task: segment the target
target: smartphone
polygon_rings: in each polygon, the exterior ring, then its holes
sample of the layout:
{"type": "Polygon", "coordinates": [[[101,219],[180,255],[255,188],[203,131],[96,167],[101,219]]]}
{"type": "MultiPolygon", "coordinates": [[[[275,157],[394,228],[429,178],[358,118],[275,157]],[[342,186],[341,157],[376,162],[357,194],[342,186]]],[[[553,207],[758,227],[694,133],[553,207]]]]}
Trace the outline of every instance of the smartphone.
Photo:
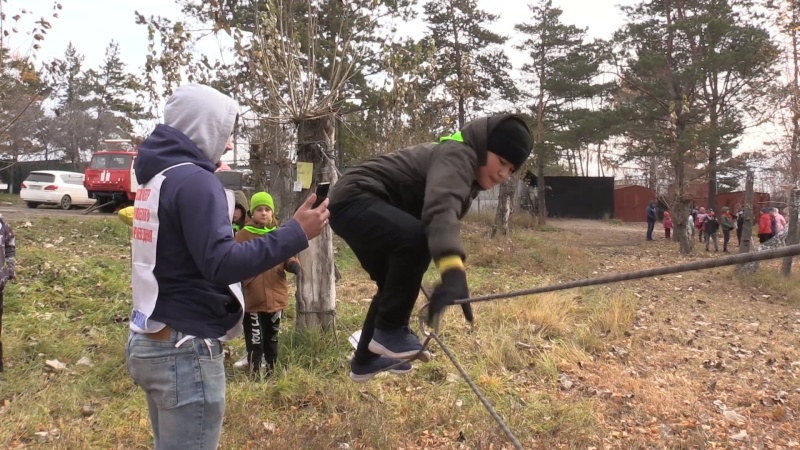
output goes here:
{"type": "Polygon", "coordinates": [[[315,193],[317,197],[313,205],[312,204],[312,209],[318,207],[327,197],[329,190],[330,186],[330,182],[323,182],[317,184],[315,193]]]}

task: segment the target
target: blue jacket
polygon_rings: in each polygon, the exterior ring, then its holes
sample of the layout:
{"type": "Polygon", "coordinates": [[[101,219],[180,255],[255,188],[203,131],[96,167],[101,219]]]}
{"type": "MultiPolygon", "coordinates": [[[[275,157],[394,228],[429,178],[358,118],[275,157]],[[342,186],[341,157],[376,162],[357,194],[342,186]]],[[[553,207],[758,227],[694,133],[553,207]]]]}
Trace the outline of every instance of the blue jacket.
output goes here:
{"type": "Polygon", "coordinates": [[[202,338],[217,338],[223,336],[241,320],[242,310],[239,303],[230,293],[228,285],[260,274],[306,248],[309,244],[305,233],[296,221],[291,220],[279,229],[260,238],[243,243],[235,243],[228,214],[228,206],[224,189],[214,174],[215,166],[198,146],[178,129],[165,125],[158,125],[153,132],[141,145],[134,166],[139,183],[145,184],[161,171],[177,164],[188,162],[192,163],[167,170],[162,186],[158,212],[159,226],[154,275],[158,284],[158,295],[151,319],[164,323],[176,330],[202,338]]]}
{"type": "Polygon", "coordinates": [[[647,207],[646,211],[647,217],[647,221],[651,222],[655,222],[657,218],[657,213],[656,209],[653,205],[649,204],[647,207]]]}

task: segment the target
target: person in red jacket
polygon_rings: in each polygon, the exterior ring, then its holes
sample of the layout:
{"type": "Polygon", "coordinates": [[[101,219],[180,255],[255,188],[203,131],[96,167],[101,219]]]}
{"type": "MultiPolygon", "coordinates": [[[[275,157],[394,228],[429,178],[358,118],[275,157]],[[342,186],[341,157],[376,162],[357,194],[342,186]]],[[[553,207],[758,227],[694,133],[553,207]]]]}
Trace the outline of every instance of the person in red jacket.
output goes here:
{"type": "Polygon", "coordinates": [[[772,217],[768,208],[762,208],[760,217],[759,222],[759,227],[758,234],[760,243],[764,243],[773,237],[772,226],[772,217]]]}
{"type": "Polygon", "coordinates": [[[671,216],[669,212],[664,212],[663,225],[665,232],[665,238],[668,240],[672,239],[671,238],[671,230],[673,227],[673,222],[671,216]]]}

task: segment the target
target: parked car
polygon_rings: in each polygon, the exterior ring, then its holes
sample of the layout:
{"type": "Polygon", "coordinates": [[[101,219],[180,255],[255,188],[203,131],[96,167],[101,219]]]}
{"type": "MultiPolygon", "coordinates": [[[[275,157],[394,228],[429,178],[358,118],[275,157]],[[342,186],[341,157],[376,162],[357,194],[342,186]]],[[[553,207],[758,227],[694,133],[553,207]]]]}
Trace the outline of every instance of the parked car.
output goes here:
{"type": "Polygon", "coordinates": [[[32,171],[21,185],[20,196],[29,208],[35,208],[42,204],[51,205],[57,205],[62,209],[66,210],[76,205],[88,206],[95,203],[95,199],[90,199],[84,185],[84,174],[74,172],[49,170],[32,171]]]}

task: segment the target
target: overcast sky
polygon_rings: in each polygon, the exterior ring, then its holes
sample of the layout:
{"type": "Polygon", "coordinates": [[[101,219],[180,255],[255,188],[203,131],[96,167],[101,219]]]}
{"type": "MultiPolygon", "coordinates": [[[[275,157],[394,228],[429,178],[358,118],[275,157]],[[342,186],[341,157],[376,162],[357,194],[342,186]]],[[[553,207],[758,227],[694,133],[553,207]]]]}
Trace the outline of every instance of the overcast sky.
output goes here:
{"type": "MultiPolygon", "coordinates": [[[[62,56],[69,41],[73,42],[78,51],[83,54],[89,67],[96,67],[101,63],[106,46],[113,39],[118,42],[130,68],[138,68],[144,65],[147,43],[146,27],[135,24],[134,11],[138,11],[146,16],[157,15],[173,18],[181,17],[178,6],[171,0],[59,0],[63,7],[58,18],[51,21],[53,27],[42,44],[41,59],[46,60],[62,56]]],[[[554,5],[563,9],[563,22],[588,28],[590,37],[609,37],[624,21],[616,5],[623,4],[633,4],[634,0],[555,0],[554,5]]],[[[528,1],[512,0],[478,0],[482,9],[501,16],[492,28],[513,38],[513,25],[521,21],[529,21],[528,1]]],[[[11,0],[5,10],[14,11],[24,7],[35,12],[35,17],[49,16],[53,5],[53,0],[11,0]]],[[[12,46],[23,49],[30,46],[30,42],[16,36],[12,46]]]]}
{"type": "MultiPolygon", "coordinates": [[[[97,67],[102,62],[107,45],[113,39],[119,43],[123,57],[130,71],[138,70],[144,65],[147,48],[147,35],[145,26],[135,24],[134,10],[147,16],[156,15],[172,18],[180,18],[180,8],[172,0],[59,0],[63,7],[59,12],[59,18],[51,20],[52,26],[39,54],[39,59],[45,61],[62,56],[70,40],[85,58],[85,67],[97,67]]],[[[636,0],[554,0],[554,5],[563,10],[562,22],[586,28],[590,37],[607,38],[624,23],[624,19],[618,5],[633,5],[636,0]]],[[[482,9],[500,16],[499,20],[491,27],[514,40],[513,26],[517,23],[530,20],[529,0],[479,0],[479,5],[482,9]]],[[[53,0],[11,0],[3,8],[7,14],[24,7],[35,12],[32,17],[49,17],[53,7],[53,0]]],[[[741,147],[747,148],[759,147],[767,136],[762,130],[750,130],[741,147]]],[[[17,37],[10,43],[13,49],[23,51],[31,46],[30,38],[17,37]]],[[[219,45],[212,40],[203,45],[211,58],[219,56],[219,45]]],[[[422,27],[404,27],[402,31],[417,34],[422,33],[422,27]]],[[[512,61],[517,68],[521,65],[520,58],[514,54],[512,61]]]]}

